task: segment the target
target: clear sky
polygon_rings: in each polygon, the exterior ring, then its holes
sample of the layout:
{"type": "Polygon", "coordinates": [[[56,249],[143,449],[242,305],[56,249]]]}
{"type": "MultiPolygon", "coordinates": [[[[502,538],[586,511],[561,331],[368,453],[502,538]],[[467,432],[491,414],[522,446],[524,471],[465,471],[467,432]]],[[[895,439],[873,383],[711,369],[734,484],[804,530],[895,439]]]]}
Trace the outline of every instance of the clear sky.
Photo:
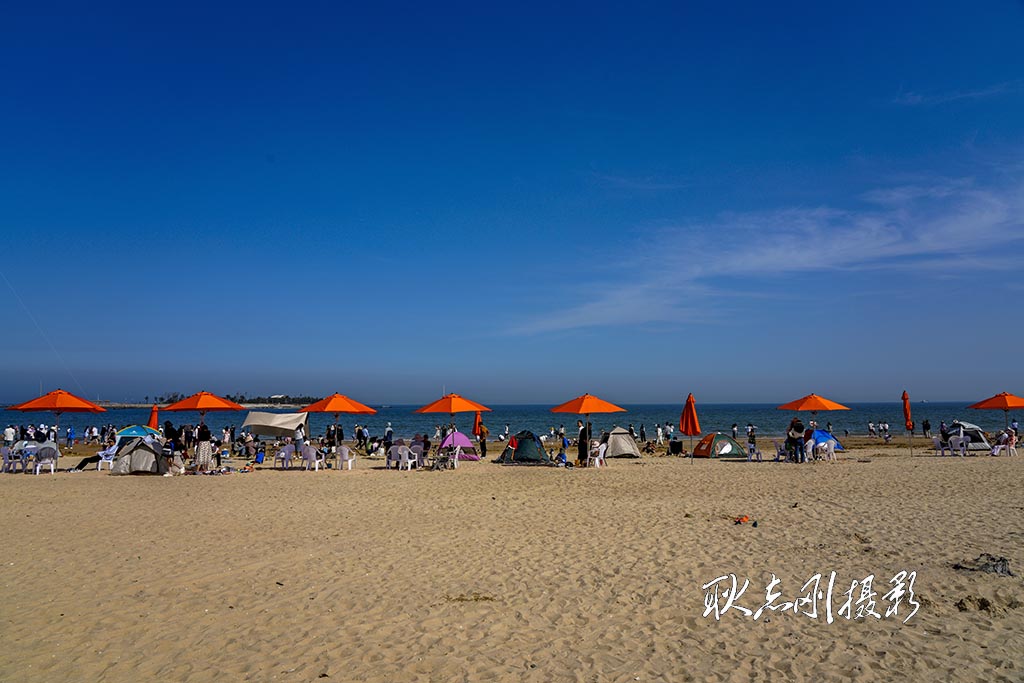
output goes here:
{"type": "Polygon", "coordinates": [[[839,401],[897,400],[903,388],[915,399],[980,399],[1002,390],[1024,393],[1020,347],[1024,315],[1024,3],[994,2],[779,3],[365,3],[194,4],[25,3],[5,9],[0,28],[0,234],[2,243],[0,400],[23,400],[55,387],[114,401],[167,392],[345,393],[370,403],[424,403],[447,388],[487,403],[558,402],[587,391],[621,402],[679,402],[691,391],[703,402],[785,401],[815,390],[839,401]]]}

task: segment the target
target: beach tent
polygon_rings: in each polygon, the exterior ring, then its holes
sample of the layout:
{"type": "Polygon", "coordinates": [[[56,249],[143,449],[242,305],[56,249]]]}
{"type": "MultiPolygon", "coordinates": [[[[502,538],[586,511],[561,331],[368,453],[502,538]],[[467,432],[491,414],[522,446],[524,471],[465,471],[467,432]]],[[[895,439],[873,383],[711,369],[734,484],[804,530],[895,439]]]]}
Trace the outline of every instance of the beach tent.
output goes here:
{"type": "Polygon", "coordinates": [[[845,450],[841,444],[835,436],[824,430],[813,430],[812,439],[816,445],[819,444],[825,443],[830,440],[835,441],[836,444],[835,451],[843,451],[845,450]]]}
{"type": "Polygon", "coordinates": [[[251,411],[242,426],[244,430],[247,426],[253,434],[278,437],[293,436],[296,428],[302,424],[305,435],[309,436],[308,419],[309,413],[304,412],[292,413],[280,413],[251,411]]]}
{"type": "Polygon", "coordinates": [[[713,433],[705,436],[701,440],[694,448],[692,453],[693,457],[746,457],[747,453],[736,441],[726,434],[720,433],[713,433]]]}
{"type": "Polygon", "coordinates": [[[495,462],[509,464],[551,464],[551,460],[543,449],[539,440],[532,432],[525,430],[515,434],[516,445],[514,452],[510,443],[495,462]]]}
{"type": "Polygon", "coordinates": [[[154,437],[146,438],[134,437],[122,441],[118,447],[115,459],[111,468],[111,474],[118,475],[138,473],[165,474],[168,470],[166,458],[162,458],[163,440],[154,437]]]}
{"type": "Polygon", "coordinates": [[[974,424],[960,421],[955,421],[949,425],[949,432],[951,437],[959,435],[959,429],[963,427],[963,433],[965,437],[970,437],[970,441],[968,447],[968,451],[990,451],[992,447],[986,438],[983,430],[978,426],[974,424]]]}
{"type": "Polygon", "coordinates": [[[460,447],[462,449],[458,460],[471,461],[477,461],[481,459],[477,454],[476,449],[469,437],[458,430],[449,434],[442,442],[440,448],[460,447]]]}
{"type": "Polygon", "coordinates": [[[619,427],[615,427],[609,434],[607,449],[604,456],[614,458],[624,457],[637,458],[642,457],[635,441],[626,429],[619,427]]]}

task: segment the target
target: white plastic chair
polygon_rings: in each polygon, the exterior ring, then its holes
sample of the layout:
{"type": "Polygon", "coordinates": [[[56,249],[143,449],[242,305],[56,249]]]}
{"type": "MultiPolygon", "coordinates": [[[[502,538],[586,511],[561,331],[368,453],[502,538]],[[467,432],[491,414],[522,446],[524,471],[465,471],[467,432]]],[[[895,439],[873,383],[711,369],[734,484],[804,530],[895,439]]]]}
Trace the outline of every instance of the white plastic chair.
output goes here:
{"type": "Polygon", "coordinates": [[[827,461],[836,461],[837,459],[835,449],[837,445],[837,441],[830,439],[822,444],[824,448],[824,459],[827,461]]]}
{"type": "Polygon", "coordinates": [[[289,469],[291,467],[291,463],[295,450],[294,445],[288,444],[280,449],[275,456],[274,461],[274,468],[276,469],[279,461],[284,464],[285,469],[289,469]]]}
{"type": "Polygon", "coordinates": [[[422,468],[425,464],[424,459],[423,448],[420,443],[416,443],[409,448],[416,457],[417,466],[422,468]]]}
{"type": "Polygon", "coordinates": [[[967,453],[970,436],[954,436],[949,439],[949,446],[951,450],[951,454],[957,451],[960,451],[960,457],[964,457],[967,453]]]}
{"type": "Polygon", "coordinates": [[[393,463],[396,468],[400,468],[401,450],[404,446],[394,445],[388,449],[386,457],[385,469],[390,469],[393,463]]]}
{"type": "Polygon", "coordinates": [[[321,464],[326,468],[324,455],[317,449],[309,445],[302,446],[302,458],[307,472],[312,464],[314,471],[318,471],[321,464]]]}
{"type": "Polygon", "coordinates": [[[59,454],[58,449],[53,445],[48,443],[37,450],[34,456],[34,472],[37,476],[43,466],[49,465],[51,474],[55,473],[56,465],[59,454]]]}
{"type": "Polygon", "coordinates": [[[337,448],[337,457],[338,469],[345,469],[352,470],[353,465],[356,458],[352,451],[346,446],[342,445],[337,448]]]}
{"type": "Polygon", "coordinates": [[[26,462],[19,449],[15,447],[3,447],[1,452],[3,456],[3,463],[2,472],[16,472],[16,468],[20,466],[22,472],[26,472],[26,462]]]}
{"type": "Polygon", "coordinates": [[[97,471],[101,471],[103,463],[108,463],[108,470],[112,470],[112,465],[116,457],[116,445],[96,453],[101,459],[97,462],[96,467],[97,471]]]}
{"type": "Polygon", "coordinates": [[[411,471],[413,463],[416,463],[416,458],[412,451],[406,446],[402,445],[397,447],[399,456],[398,467],[399,470],[405,469],[411,471]]]}
{"type": "Polygon", "coordinates": [[[946,451],[949,451],[949,454],[952,455],[952,450],[948,443],[943,443],[939,437],[933,437],[933,443],[936,455],[941,456],[945,455],[946,451]]]}
{"type": "Polygon", "coordinates": [[[607,449],[607,443],[601,443],[596,450],[589,452],[587,460],[587,468],[592,466],[596,468],[606,465],[605,458],[605,453],[607,449]]]}

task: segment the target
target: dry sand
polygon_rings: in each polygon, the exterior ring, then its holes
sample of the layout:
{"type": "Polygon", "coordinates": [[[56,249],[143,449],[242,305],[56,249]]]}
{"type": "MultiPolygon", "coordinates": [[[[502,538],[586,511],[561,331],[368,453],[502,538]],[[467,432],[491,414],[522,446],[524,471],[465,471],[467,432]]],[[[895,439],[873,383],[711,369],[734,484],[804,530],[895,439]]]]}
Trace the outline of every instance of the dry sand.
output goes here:
{"type": "Polygon", "coordinates": [[[686,681],[836,681],[1024,681],[1024,458],[909,458],[895,447],[855,450],[840,463],[803,466],[671,459],[615,460],[602,470],[508,467],[475,462],[447,472],[395,472],[362,458],[352,472],[259,472],[215,477],[114,477],[97,473],[0,476],[5,516],[0,611],[2,681],[686,681]],[[812,573],[837,571],[836,603],[851,580],[874,574],[882,584],[900,570],[916,571],[917,616],[846,621],[779,613],[757,622],[734,611],[705,619],[702,584],[731,571],[752,581],[741,604],[759,607],[771,572],[782,578],[783,599],[792,599],[812,573]],[[951,565],[986,552],[1007,557],[1017,577],[957,571],[951,565]],[[744,514],[759,525],[733,523],[744,514]]]}

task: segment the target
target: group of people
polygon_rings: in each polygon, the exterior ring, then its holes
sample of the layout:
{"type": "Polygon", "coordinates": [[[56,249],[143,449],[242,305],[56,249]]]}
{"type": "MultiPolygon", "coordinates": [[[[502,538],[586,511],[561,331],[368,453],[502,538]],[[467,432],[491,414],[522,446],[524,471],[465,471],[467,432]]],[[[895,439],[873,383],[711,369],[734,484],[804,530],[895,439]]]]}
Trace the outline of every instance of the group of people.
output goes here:
{"type": "MultiPolygon", "coordinates": [[[[830,439],[820,442],[815,438],[817,423],[812,420],[806,428],[799,417],[794,417],[788,426],[784,446],[786,460],[795,463],[806,463],[820,457],[826,460],[834,460],[835,448],[838,444],[835,439],[830,439]]],[[[780,459],[782,454],[776,454],[776,460],[780,459]]]]}

